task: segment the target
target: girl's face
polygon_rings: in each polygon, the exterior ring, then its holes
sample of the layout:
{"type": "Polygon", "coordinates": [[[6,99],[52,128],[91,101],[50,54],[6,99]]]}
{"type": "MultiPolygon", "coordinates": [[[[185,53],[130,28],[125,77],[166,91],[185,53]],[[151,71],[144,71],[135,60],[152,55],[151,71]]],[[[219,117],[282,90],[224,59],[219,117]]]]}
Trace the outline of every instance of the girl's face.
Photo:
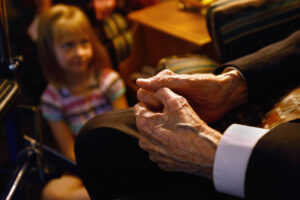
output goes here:
{"type": "Polygon", "coordinates": [[[88,35],[83,33],[74,33],[70,34],[67,34],[60,38],[54,37],[54,51],[58,62],[61,68],[65,71],[69,73],[77,74],[82,73],[87,71],[91,62],[93,55],[93,50],[91,42],[88,35]]]}

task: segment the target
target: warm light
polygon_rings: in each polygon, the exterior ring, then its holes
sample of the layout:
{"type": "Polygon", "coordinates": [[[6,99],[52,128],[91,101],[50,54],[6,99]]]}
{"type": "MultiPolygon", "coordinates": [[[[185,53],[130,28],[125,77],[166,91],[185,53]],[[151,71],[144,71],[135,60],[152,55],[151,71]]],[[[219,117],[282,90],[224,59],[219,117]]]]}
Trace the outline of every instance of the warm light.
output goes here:
{"type": "Polygon", "coordinates": [[[207,11],[207,9],[210,5],[216,1],[217,0],[179,0],[178,6],[177,4],[178,9],[186,11],[194,12],[199,13],[205,15],[207,11]]]}

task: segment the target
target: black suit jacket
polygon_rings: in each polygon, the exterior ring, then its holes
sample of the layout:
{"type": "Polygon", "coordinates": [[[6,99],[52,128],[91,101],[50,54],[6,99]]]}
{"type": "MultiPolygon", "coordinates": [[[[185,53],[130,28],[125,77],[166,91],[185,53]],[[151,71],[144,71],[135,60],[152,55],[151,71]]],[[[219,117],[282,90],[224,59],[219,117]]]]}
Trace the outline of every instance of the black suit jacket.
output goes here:
{"type": "MultiPolygon", "coordinates": [[[[245,191],[247,198],[254,199],[259,199],[263,197],[266,199],[300,199],[299,186],[300,188],[300,124],[296,122],[288,122],[280,125],[271,130],[259,140],[254,149],[250,158],[246,174],[245,191]]],[[[267,95],[272,95],[272,93],[285,87],[289,87],[300,83],[300,31],[297,31],[287,38],[264,48],[252,54],[230,62],[226,64],[223,68],[229,65],[237,67],[242,73],[247,83],[248,88],[249,100],[260,98],[267,95]]]]}

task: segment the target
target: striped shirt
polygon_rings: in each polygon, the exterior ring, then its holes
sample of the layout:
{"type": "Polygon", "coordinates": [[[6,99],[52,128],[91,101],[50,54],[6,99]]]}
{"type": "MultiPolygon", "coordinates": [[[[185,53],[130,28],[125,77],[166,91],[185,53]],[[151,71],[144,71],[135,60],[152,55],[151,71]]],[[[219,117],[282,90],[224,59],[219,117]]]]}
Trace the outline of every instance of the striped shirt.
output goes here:
{"type": "Polygon", "coordinates": [[[118,98],[125,94],[125,86],[122,80],[118,74],[114,71],[110,69],[106,69],[101,73],[100,77],[96,78],[95,74],[91,75],[89,82],[89,86],[86,92],[82,94],[78,94],[74,95],[65,87],[57,88],[53,84],[49,83],[41,97],[41,107],[42,113],[44,118],[51,121],[65,121],[74,135],[78,135],[77,134],[84,124],[86,122],[93,117],[106,111],[112,110],[112,102],[118,98]]]}

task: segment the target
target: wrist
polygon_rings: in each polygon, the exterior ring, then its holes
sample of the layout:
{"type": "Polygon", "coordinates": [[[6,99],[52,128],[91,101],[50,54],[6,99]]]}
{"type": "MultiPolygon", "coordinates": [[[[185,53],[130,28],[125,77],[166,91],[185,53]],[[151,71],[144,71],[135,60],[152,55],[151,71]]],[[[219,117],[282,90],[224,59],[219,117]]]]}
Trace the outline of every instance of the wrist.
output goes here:
{"type": "Polygon", "coordinates": [[[246,82],[244,78],[238,70],[234,68],[226,68],[223,72],[222,74],[218,75],[221,79],[221,84],[226,92],[227,101],[230,105],[231,109],[232,109],[236,107],[247,102],[248,98],[248,91],[246,82]]]}
{"type": "Polygon", "coordinates": [[[205,172],[204,173],[204,177],[209,178],[207,179],[213,180],[213,168],[216,155],[217,148],[220,142],[222,135],[217,131],[209,127],[207,127],[208,129],[206,130],[207,136],[205,137],[209,138],[206,140],[210,142],[212,147],[211,152],[207,154],[209,162],[209,166],[205,172]]]}
{"type": "Polygon", "coordinates": [[[204,177],[208,179],[212,180],[213,176],[213,170],[217,149],[222,137],[221,133],[213,129],[207,125],[202,123],[198,125],[193,125],[189,123],[177,123],[175,128],[175,132],[179,134],[183,137],[182,141],[188,141],[188,145],[180,144],[179,152],[181,147],[182,155],[186,154],[185,156],[181,156],[175,157],[175,160],[180,160],[185,163],[185,167],[178,171],[181,171],[200,176],[204,177]]]}
{"type": "Polygon", "coordinates": [[[206,125],[207,126],[204,126],[198,127],[198,132],[197,134],[204,143],[201,145],[201,149],[204,150],[203,153],[204,163],[202,164],[203,168],[199,170],[202,172],[197,174],[212,180],[213,178],[213,168],[216,155],[217,148],[220,142],[222,137],[221,133],[206,125]]]}

